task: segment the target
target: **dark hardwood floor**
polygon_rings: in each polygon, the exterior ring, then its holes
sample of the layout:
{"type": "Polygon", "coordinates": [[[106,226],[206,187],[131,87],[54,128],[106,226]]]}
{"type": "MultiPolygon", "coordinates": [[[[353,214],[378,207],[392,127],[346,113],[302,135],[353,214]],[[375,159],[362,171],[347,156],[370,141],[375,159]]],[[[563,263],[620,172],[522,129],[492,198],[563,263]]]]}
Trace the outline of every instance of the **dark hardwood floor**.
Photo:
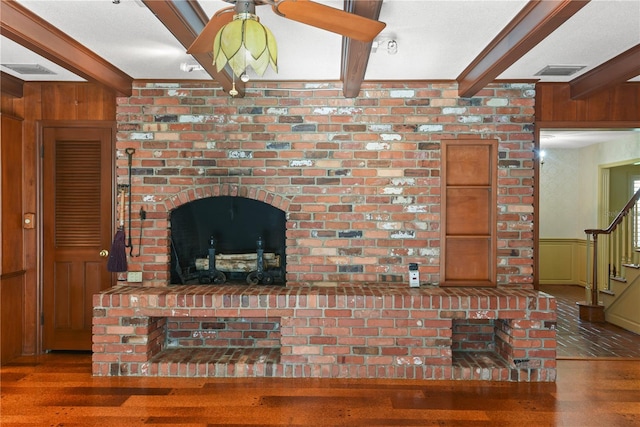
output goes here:
{"type": "Polygon", "coordinates": [[[0,369],[1,390],[0,425],[5,426],[119,426],[350,426],[589,426],[640,426],[640,362],[629,360],[559,360],[557,383],[530,383],[388,380],[264,379],[210,379],[91,377],[90,354],[49,354],[35,357],[22,357],[0,369]]]}
{"type": "Polygon", "coordinates": [[[557,357],[573,359],[588,358],[636,358],[640,360],[640,335],[625,330],[615,325],[607,323],[603,324],[584,322],[580,321],[578,308],[576,302],[585,300],[585,289],[579,286],[557,285],[541,285],[540,290],[554,296],[557,301],[557,357]]]}
{"type": "Polygon", "coordinates": [[[580,288],[551,286],[542,289],[558,298],[558,370],[556,383],[528,383],[392,380],[256,379],[95,377],[91,376],[91,356],[87,353],[54,353],[40,356],[22,357],[0,368],[0,425],[4,427],[43,426],[125,426],[247,426],[497,426],[540,427],[544,426],[607,427],[640,425],[640,336],[610,325],[599,325],[579,322],[575,301],[585,298],[580,288]]]}

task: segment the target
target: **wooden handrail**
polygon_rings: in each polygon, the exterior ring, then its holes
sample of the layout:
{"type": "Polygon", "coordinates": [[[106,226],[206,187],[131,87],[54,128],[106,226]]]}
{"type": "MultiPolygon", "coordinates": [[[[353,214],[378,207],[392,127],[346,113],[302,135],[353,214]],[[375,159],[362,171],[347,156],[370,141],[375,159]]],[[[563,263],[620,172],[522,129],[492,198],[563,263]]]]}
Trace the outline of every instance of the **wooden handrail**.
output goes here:
{"type": "Polygon", "coordinates": [[[598,257],[597,253],[598,235],[603,234],[611,234],[622,221],[627,214],[631,211],[640,198],[640,190],[638,190],[631,198],[606,229],[588,229],[584,230],[585,233],[593,236],[593,263],[592,278],[591,301],[591,305],[598,305],[597,267],[597,263],[598,257]]]}
{"type": "Polygon", "coordinates": [[[614,231],[617,226],[621,223],[623,219],[629,212],[637,202],[640,198],[640,190],[638,190],[631,198],[606,229],[588,229],[584,230],[585,233],[593,235],[598,234],[609,234],[614,231]]]}

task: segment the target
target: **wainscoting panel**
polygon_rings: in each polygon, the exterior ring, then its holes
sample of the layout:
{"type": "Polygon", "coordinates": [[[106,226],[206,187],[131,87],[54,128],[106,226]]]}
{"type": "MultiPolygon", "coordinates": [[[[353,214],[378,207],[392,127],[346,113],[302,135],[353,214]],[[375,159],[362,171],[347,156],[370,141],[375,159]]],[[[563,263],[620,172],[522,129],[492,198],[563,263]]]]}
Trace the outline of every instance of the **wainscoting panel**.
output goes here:
{"type": "Polygon", "coordinates": [[[586,240],[578,239],[563,239],[545,238],[540,240],[540,280],[540,284],[549,284],[586,285],[587,272],[586,257],[586,240]]]}

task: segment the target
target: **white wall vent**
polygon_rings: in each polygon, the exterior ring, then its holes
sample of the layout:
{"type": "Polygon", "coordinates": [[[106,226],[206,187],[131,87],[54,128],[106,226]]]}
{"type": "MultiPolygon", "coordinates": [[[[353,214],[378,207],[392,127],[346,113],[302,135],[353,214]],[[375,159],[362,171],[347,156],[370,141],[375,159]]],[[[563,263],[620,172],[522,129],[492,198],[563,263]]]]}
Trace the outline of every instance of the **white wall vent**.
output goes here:
{"type": "Polygon", "coordinates": [[[570,76],[585,68],[587,66],[579,65],[548,65],[534,75],[539,76],[570,76]]]}
{"type": "Polygon", "coordinates": [[[41,65],[37,64],[0,64],[3,67],[5,67],[23,75],[55,75],[56,73],[48,69],[41,65]]]}

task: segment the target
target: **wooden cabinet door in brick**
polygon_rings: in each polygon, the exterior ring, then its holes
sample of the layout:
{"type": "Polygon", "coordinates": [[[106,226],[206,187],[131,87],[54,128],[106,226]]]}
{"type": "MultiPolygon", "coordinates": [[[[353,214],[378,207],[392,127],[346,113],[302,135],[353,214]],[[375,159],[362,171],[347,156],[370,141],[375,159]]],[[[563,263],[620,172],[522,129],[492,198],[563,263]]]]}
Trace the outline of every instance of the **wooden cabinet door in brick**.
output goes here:
{"type": "Polygon", "coordinates": [[[496,285],[497,251],[496,235],[497,223],[496,207],[497,179],[497,141],[477,139],[460,139],[442,141],[442,154],[441,257],[440,273],[442,286],[464,286],[483,287],[496,285]]]}

